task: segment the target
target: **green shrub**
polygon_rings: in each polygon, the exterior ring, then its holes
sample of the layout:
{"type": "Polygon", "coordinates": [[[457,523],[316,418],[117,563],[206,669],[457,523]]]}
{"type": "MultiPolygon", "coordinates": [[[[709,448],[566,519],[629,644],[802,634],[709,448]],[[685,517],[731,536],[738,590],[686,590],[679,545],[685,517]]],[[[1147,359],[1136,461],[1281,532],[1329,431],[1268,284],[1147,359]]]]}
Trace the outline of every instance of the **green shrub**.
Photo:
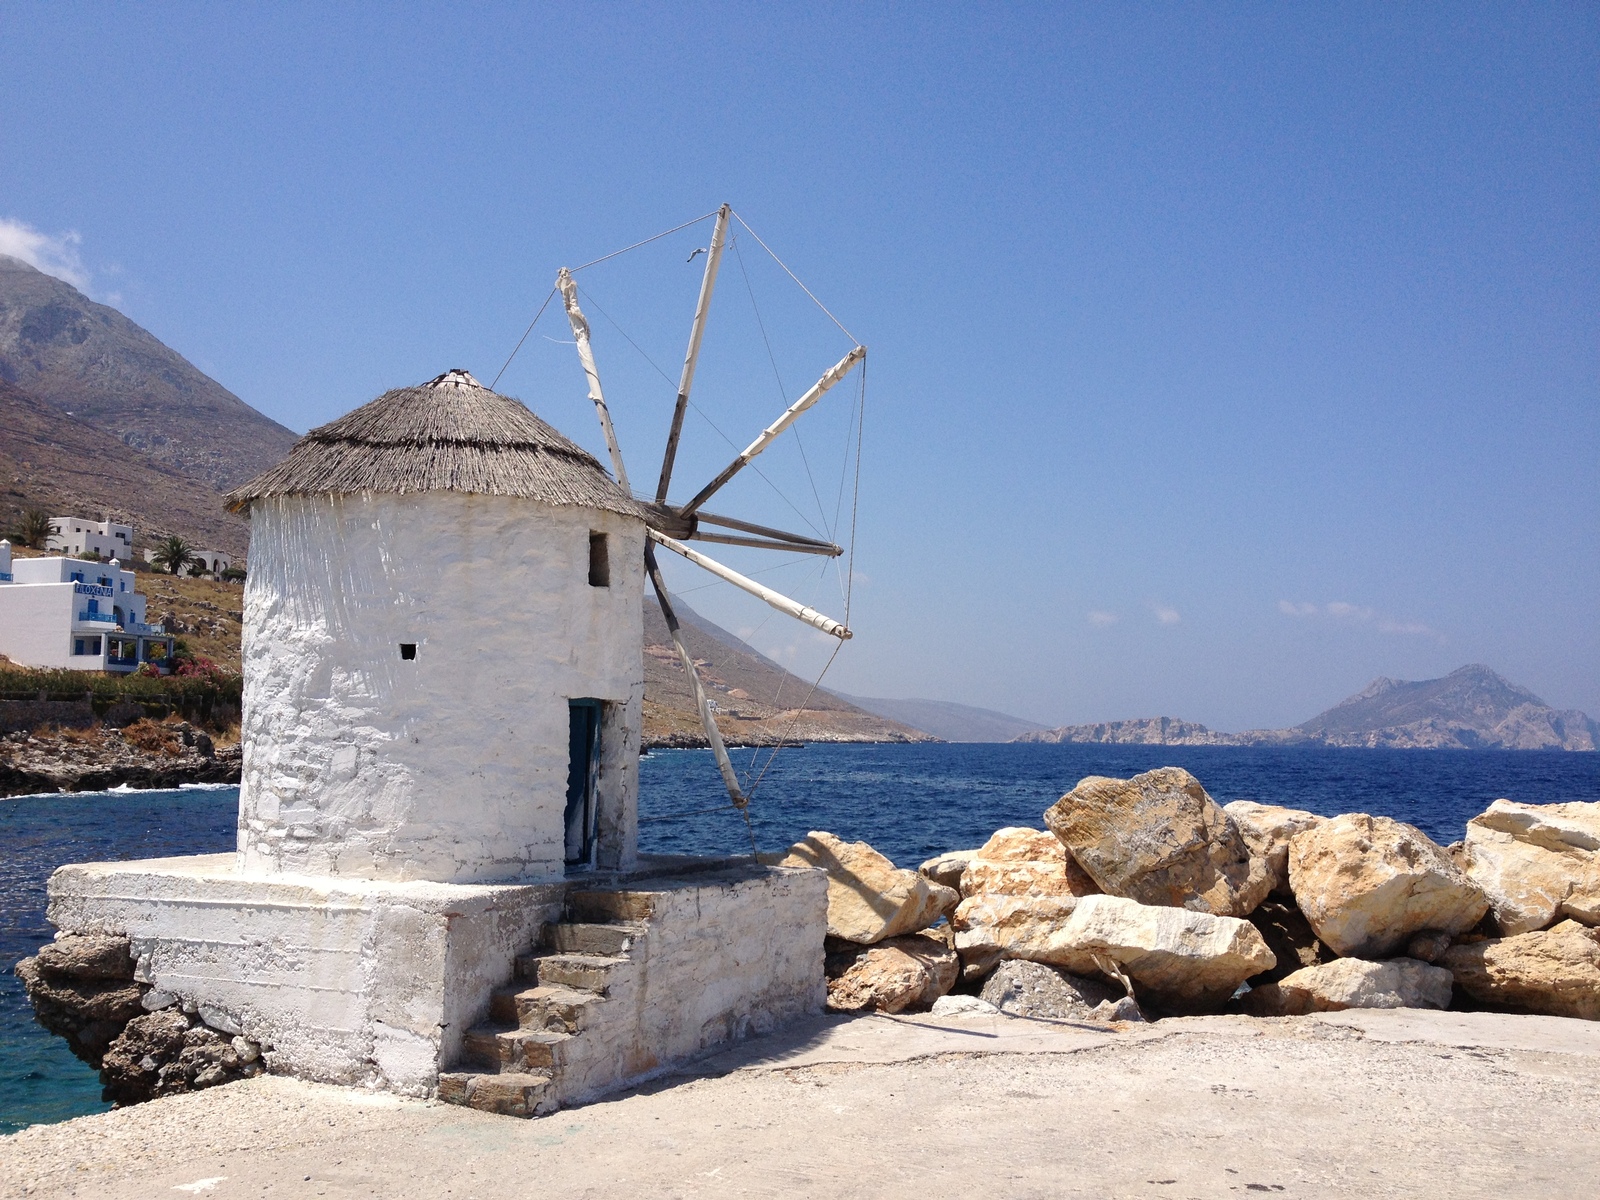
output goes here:
{"type": "Polygon", "coordinates": [[[22,700],[87,701],[97,716],[102,717],[121,701],[141,706],[145,716],[158,720],[172,713],[204,726],[236,719],[242,703],[242,678],[213,669],[199,674],[158,676],[138,672],[126,675],[26,668],[0,664],[0,700],[22,700]]]}

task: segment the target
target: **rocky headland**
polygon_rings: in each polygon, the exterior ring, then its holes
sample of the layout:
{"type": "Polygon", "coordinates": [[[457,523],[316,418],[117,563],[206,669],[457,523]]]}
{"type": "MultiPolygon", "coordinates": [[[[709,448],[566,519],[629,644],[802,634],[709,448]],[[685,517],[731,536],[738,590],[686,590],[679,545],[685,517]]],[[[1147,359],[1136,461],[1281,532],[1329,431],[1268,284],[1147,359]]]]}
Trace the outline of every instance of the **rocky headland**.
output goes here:
{"type": "Polygon", "coordinates": [[[1504,749],[1593,751],[1600,747],[1600,725],[1580,710],[1554,710],[1531,692],[1504,679],[1485,665],[1471,664],[1435,680],[1405,681],[1382,678],[1325,712],[1293,728],[1225,733],[1169,716],[1066,726],[1021,734],[1014,742],[1169,745],[1267,746],[1423,749],[1504,749]]]}
{"type": "Polygon", "coordinates": [[[123,727],[98,723],[84,728],[52,726],[0,735],[0,797],[43,793],[101,791],[119,787],[146,788],[171,788],[190,783],[238,783],[242,758],[237,740],[222,741],[184,721],[158,721],[145,718],[123,727]]]}

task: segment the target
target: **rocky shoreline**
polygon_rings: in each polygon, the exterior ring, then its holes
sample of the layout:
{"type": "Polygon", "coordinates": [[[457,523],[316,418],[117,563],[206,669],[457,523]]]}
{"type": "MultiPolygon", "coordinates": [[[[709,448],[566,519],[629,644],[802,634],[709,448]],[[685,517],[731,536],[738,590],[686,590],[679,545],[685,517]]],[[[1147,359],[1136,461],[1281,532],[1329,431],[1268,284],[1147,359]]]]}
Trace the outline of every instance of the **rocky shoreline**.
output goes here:
{"type": "Polygon", "coordinates": [[[101,791],[117,788],[172,788],[191,783],[235,784],[240,780],[241,756],[238,742],[219,744],[215,737],[185,722],[161,722],[145,719],[122,728],[106,725],[78,728],[19,730],[0,737],[0,797],[38,794],[101,791]]]}
{"type": "Polygon", "coordinates": [[[1356,812],[1332,818],[1243,800],[1219,807],[1188,771],[1164,767],[1126,780],[1089,777],[1043,814],[1045,829],[1001,828],[983,847],[937,856],[914,870],[900,868],[869,846],[815,831],[773,862],[819,867],[829,874],[828,996],[833,1011],[954,1014],[982,1011],[1064,1020],[1121,1022],[1221,1013],[1269,1018],[1367,1008],[1486,1010],[1600,1019],[1600,803],[1529,805],[1500,800],[1469,823],[1464,842],[1441,848],[1413,825],[1356,812]]]}

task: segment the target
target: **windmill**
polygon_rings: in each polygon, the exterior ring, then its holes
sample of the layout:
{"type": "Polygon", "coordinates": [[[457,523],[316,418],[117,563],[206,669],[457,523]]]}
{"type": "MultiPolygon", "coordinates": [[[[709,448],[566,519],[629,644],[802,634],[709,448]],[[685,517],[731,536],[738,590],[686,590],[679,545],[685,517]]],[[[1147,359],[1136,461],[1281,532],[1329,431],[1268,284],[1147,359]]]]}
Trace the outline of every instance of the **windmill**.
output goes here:
{"type": "MultiPolygon", "coordinates": [[[[847,625],[744,575],[685,544],[692,541],[838,558],[845,551],[837,544],[706,511],[705,504],[865,359],[866,347],[857,343],[711,480],[684,503],[668,502],[674,467],[721,260],[727,241],[732,210],[725,204],[718,209],[692,321],[673,414],[653,500],[640,501],[648,517],[644,564],[678,657],[686,673],[704,730],[733,806],[744,811],[749,803],[726,749],[699,671],[688,650],[657,560],[656,546],[677,554],[721,580],[754,595],[779,612],[844,642],[852,636],[847,625]]],[[[632,495],[633,491],[601,383],[591,341],[589,324],[579,304],[572,270],[561,268],[554,288],[561,294],[617,482],[632,495]]]]}

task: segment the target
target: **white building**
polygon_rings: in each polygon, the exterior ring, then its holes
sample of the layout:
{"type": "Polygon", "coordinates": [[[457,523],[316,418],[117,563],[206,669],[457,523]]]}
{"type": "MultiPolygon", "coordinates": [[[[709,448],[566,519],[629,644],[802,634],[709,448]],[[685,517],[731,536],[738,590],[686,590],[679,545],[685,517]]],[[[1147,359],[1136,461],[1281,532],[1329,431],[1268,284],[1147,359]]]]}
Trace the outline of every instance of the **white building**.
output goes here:
{"type": "Polygon", "coordinates": [[[0,652],[19,665],[45,668],[129,672],[148,662],[165,669],[172,659],[173,639],[163,629],[146,624],[146,598],[136,590],[136,576],[114,559],[108,564],[63,557],[12,559],[10,543],[0,540],[0,652]]]}
{"type": "Polygon", "coordinates": [[[669,880],[682,861],[641,863],[637,850],[637,789],[643,683],[642,590],[646,512],[590,456],[522,406],[455,370],[421,386],[395,390],[302,438],[284,462],[228,496],[252,520],[251,567],[244,596],[242,765],[237,854],[64,866],[51,878],[49,917],[60,929],[127,936],[149,992],[259,1046],[270,1070],[305,1078],[383,1088],[524,1115],[595,1095],[625,1079],[822,1006],[826,883],[821,873],[743,864],[669,880]],[[589,986],[581,1022],[559,1030],[511,1000],[530,970],[554,1004],[589,986]]]}
{"type": "Polygon", "coordinates": [[[103,559],[132,560],[133,527],[107,520],[98,522],[86,518],[73,516],[54,516],[49,519],[51,528],[45,548],[71,555],[92,554],[103,559]]]}
{"type": "Polygon", "coordinates": [[[252,568],[245,591],[243,770],[240,831],[242,863],[247,870],[454,881],[560,879],[567,864],[623,865],[632,861],[642,694],[643,513],[592,458],[516,402],[496,395],[462,374],[392,393],[307,436],[282,465],[230,495],[230,503],[251,516],[252,568]]]}
{"type": "MultiPolygon", "coordinates": [[[[191,562],[180,574],[194,576],[209,574],[218,577],[232,566],[232,557],[225,552],[209,549],[191,550],[191,562]]],[[[144,552],[144,560],[148,563],[154,563],[159,553],[159,548],[147,548],[144,552]]]]}

